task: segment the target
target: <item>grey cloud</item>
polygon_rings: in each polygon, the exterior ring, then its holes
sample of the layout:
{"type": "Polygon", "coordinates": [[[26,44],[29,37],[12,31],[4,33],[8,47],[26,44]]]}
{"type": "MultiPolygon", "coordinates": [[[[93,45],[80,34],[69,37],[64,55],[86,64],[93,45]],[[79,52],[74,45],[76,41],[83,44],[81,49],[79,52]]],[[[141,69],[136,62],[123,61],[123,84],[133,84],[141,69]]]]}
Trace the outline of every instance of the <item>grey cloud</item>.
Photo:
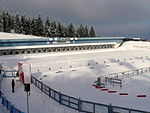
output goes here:
{"type": "Polygon", "coordinates": [[[103,36],[110,36],[114,35],[118,36],[133,37],[149,38],[150,40],[149,34],[150,24],[140,23],[130,23],[128,24],[114,24],[103,26],[98,25],[96,26],[97,30],[97,32],[100,31],[100,35],[103,36]]]}
{"type": "Polygon", "coordinates": [[[102,33],[100,32],[109,33],[118,30],[118,34],[123,32],[126,33],[130,32],[131,29],[133,33],[133,34],[144,30],[148,32],[150,16],[150,6],[149,8],[150,1],[148,0],[0,0],[1,3],[0,6],[1,7],[5,6],[11,10],[15,12],[16,11],[23,13],[25,12],[27,14],[33,16],[40,14],[44,16],[49,16],[50,18],[54,18],[59,19],[63,22],[68,22],[72,21],[73,23],[80,24],[80,23],[97,26],[96,27],[97,31],[100,35],[102,33]]]}

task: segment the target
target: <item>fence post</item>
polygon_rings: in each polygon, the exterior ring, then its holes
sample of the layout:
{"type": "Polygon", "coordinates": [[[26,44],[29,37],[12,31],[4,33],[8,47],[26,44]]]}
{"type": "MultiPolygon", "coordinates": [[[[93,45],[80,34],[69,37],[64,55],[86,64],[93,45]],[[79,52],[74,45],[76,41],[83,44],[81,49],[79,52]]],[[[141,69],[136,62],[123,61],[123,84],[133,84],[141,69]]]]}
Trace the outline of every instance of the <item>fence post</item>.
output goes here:
{"type": "Polygon", "coordinates": [[[81,112],[81,98],[79,98],[78,103],[79,112],[81,112]]]}
{"type": "Polygon", "coordinates": [[[120,78],[120,87],[121,89],[123,85],[122,84],[122,80],[120,78]]]}
{"type": "Polygon", "coordinates": [[[2,102],[1,102],[4,107],[4,97],[2,95],[2,102]]]}
{"type": "Polygon", "coordinates": [[[49,97],[51,97],[51,89],[49,85],[49,97]]]}
{"type": "Polygon", "coordinates": [[[35,85],[37,88],[37,79],[35,79],[35,85]]]}
{"type": "Polygon", "coordinates": [[[95,104],[93,102],[93,113],[95,113],[95,104]]]}
{"type": "Polygon", "coordinates": [[[41,82],[41,92],[43,92],[43,82],[41,82]]]}
{"type": "Polygon", "coordinates": [[[61,92],[59,92],[59,102],[61,105],[62,96],[61,92]]]}
{"type": "Polygon", "coordinates": [[[11,106],[10,111],[10,113],[13,113],[13,106],[11,106]]]}
{"type": "Polygon", "coordinates": [[[113,113],[113,108],[110,102],[110,105],[108,107],[108,113],[113,113]]]}
{"type": "Polygon", "coordinates": [[[129,109],[129,113],[131,113],[131,109],[129,109]]]}
{"type": "Polygon", "coordinates": [[[9,105],[7,98],[6,101],[6,107],[8,111],[8,103],[9,105]]]}

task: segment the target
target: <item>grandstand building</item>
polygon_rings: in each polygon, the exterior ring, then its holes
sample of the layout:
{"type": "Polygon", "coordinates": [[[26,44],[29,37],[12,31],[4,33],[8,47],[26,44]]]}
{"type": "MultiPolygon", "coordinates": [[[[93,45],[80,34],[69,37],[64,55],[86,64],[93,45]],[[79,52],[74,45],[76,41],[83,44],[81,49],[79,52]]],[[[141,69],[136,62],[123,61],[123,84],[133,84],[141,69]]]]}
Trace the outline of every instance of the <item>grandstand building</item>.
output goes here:
{"type": "MultiPolygon", "coordinates": [[[[23,35],[21,35],[15,34],[17,35],[6,33],[5,34],[5,35],[0,36],[0,55],[5,55],[18,54],[22,54],[39,53],[50,52],[69,51],[85,50],[96,49],[106,49],[118,47],[126,38],[124,37],[87,37],[75,38],[77,37],[71,38],[58,38],[60,37],[52,38],[46,38],[23,35]]],[[[2,32],[1,34],[3,34],[2,32]]]]}

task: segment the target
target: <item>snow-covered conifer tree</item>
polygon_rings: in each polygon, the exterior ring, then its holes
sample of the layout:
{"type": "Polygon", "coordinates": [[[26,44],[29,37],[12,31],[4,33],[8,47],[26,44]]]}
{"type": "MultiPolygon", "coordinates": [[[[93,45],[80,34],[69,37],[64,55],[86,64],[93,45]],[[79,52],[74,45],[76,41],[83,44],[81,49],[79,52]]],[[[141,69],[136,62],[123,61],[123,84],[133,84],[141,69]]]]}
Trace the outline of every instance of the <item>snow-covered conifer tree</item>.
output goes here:
{"type": "Polygon", "coordinates": [[[50,35],[51,37],[55,37],[56,35],[56,22],[54,21],[50,23],[50,35]]]}
{"type": "Polygon", "coordinates": [[[86,25],[84,29],[84,37],[89,37],[89,31],[87,25],[86,25]]]}
{"type": "Polygon", "coordinates": [[[44,33],[46,37],[50,37],[50,22],[48,16],[47,19],[45,23],[44,29],[44,33]]]}
{"type": "Polygon", "coordinates": [[[18,34],[22,33],[21,27],[21,23],[19,15],[18,14],[15,16],[14,27],[14,32],[16,33],[20,33],[18,34]]]}
{"type": "Polygon", "coordinates": [[[73,24],[71,23],[70,23],[67,28],[67,36],[70,37],[75,37],[75,28],[73,24]]]}
{"type": "Polygon", "coordinates": [[[80,37],[84,37],[85,31],[83,25],[81,24],[79,28],[77,30],[77,36],[80,37]]]}
{"type": "Polygon", "coordinates": [[[4,31],[3,30],[3,17],[1,9],[0,11],[0,32],[4,31]]]}
{"type": "Polygon", "coordinates": [[[33,18],[31,22],[31,26],[30,30],[31,28],[31,33],[29,34],[36,35],[37,35],[36,30],[36,20],[33,18]]]}
{"type": "Polygon", "coordinates": [[[60,22],[59,21],[56,31],[56,36],[61,37],[63,37],[62,26],[60,22]]]}
{"type": "Polygon", "coordinates": [[[43,27],[44,29],[43,24],[40,14],[38,17],[38,19],[36,19],[36,28],[35,26],[36,30],[36,35],[39,36],[43,36],[43,31],[44,31],[43,27]]]}
{"type": "Polygon", "coordinates": [[[92,26],[89,33],[90,35],[90,37],[95,37],[95,32],[93,26],[92,26]]]}

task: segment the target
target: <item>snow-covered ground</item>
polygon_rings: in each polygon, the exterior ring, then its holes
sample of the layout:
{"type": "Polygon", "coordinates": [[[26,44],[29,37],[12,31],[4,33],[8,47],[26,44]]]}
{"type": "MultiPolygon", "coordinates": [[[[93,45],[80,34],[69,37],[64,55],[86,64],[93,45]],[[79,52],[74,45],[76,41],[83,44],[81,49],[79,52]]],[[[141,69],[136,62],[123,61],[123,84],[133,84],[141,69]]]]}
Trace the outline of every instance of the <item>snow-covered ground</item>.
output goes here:
{"type": "Polygon", "coordinates": [[[20,34],[10,33],[0,32],[0,39],[26,39],[33,38],[31,39],[36,38],[41,38],[43,37],[39,37],[31,35],[26,35],[20,34]]]}
{"type": "MultiPolygon", "coordinates": [[[[78,112],[67,107],[61,105],[55,101],[53,100],[43,93],[33,85],[31,85],[31,90],[29,98],[29,107],[30,113],[78,113],[78,112]]],[[[16,82],[16,86],[15,93],[12,93],[11,90],[11,79],[4,79],[2,85],[3,83],[2,91],[3,89],[4,94],[6,94],[7,99],[15,105],[15,107],[22,111],[27,113],[26,100],[27,99],[26,92],[24,92],[24,87],[20,82],[16,82]]]]}
{"type": "MultiPolygon", "coordinates": [[[[9,113],[9,111],[7,111],[7,109],[2,106],[4,105],[0,104],[0,113],[9,113]]],[[[0,99],[0,101],[1,101],[1,100],[0,99]]]]}
{"type": "MultiPolygon", "coordinates": [[[[112,105],[115,105],[129,108],[142,110],[146,111],[150,111],[150,77],[149,73],[138,76],[132,76],[128,78],[123,79],[123,87],[121,88],[117,86],[113,87],[107,86],[110,90],[115,90],[118,92],[115,94],[108,94],[107,92],[103,92],[92,87],[93,82],[95,81],[98,76],[102,76],[107,75],[111,73],[120,72],[146,67],[150,67],[150,45],[147,41],[146,44],[141,42],[139,46],[138,44],[139,42],[127,42],[121,47],[117,49],[95,50],[73,51],[68,52],[50,53],[45,53],[22,55],[0,56],[0,62],[3,62],[3,64],[11,67],[17,69],[17,63],[20,62],[28,63],[32,65],[32,74],[40,80],[54,89],[68,95],[85,100],[106,104],[112,103],[112,105]],[[143,94],[148,96],[145,98],[139,98],[135,97],[139,94],[143,94]],[[130,95],[122,96],[118,95],[121,92],[126,92],[130,95]],[[145,47],[142,46],[145,45],[145,47]]],[[[70,109],[62,106],[52,100],[33,86],[31,87],[30,104],[31,113],[75,113],[76,111],[70,109]]],[[[10,80],[8,79],[3,81],[3,90],[9,99],[15,106],[23,111],[26,111],[26,95],[23,90],[23,86],[17,81],[16,88],[16,93],[12,94],[11,89],[10,80]]]]}

